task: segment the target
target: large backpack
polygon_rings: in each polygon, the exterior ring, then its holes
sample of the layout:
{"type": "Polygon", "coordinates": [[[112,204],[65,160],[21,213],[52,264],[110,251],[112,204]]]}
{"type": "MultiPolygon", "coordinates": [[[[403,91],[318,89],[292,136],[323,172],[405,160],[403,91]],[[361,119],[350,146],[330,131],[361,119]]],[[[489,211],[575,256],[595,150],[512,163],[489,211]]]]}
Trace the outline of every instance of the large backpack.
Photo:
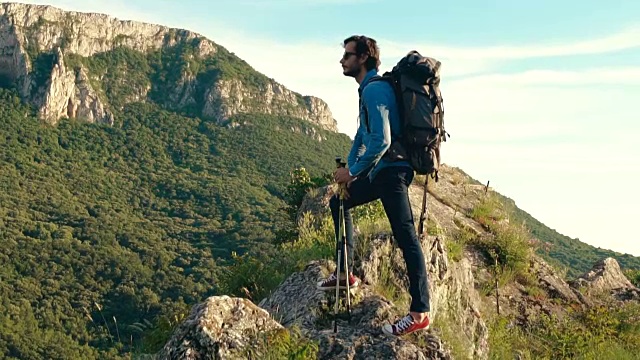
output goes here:
{"type": "MultiPolygon", "coordinates": [[[[410,52],[397,63],[390,72],[386,72],[381,76],[373,78],[370,82],[377,81],[386,81],[391,85],[395,92],[400,116],[401,128],[400,134],[392,134],[392,143],[383,157],[392,161],[407,160],[417,174],[426,175],[423,192],[422,209],[419,224],[418,234],[421,238],[424,233],[424,224],[427,219],[427,193],[429,175],[438,182],[438,171],[441,163],[440,150],[441,142],[445,141],[448,134],[444,128],[444,114],[443,101],[439,87],[440,83],[440,62],[433,58],[423,56],[414,50],[410,52]]],[[[369,132],[368,114],[365,115],[366,126],[369,132]]]]}
{"type": "Polygon", "coordinates": [[[407,160],[419,175],[430,175],[438,182],[438,170],[441,162],[440,153],[440,146],[442,141],[446,141],[446,133],[443,120],[444,114],[443,101],[439,87],[440,81],[440,62],[433,58],[421,56],[416,50],[410,52],[397,63],[392,70],[370,80],[370,82],[377,81],[386,81],[391,84],[395,92],[401,121],[401,134],[393,134],[392,144],[383,157],[394,161],[401,160],[407,160]]]}

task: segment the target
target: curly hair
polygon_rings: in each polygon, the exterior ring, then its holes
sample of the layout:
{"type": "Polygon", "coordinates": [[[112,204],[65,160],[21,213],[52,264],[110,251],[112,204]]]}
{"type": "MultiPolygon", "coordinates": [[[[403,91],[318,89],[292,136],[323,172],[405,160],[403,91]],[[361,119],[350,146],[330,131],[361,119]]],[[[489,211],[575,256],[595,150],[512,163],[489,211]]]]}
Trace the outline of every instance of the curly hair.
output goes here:
{"type": "Polygon", "coordinates": [[[376,41],[372,38],[362,35],[354,35],[347,38],[343,41],[343,45],[345,48],[347,44],[352,41],[356,43],[355,51],[358,57],[364,54],[368,55],[368,58],[365,64],[366,69],[369,70],[376,69],[377,72],[381,63],[380,60],[380,51],[376,41]]]}

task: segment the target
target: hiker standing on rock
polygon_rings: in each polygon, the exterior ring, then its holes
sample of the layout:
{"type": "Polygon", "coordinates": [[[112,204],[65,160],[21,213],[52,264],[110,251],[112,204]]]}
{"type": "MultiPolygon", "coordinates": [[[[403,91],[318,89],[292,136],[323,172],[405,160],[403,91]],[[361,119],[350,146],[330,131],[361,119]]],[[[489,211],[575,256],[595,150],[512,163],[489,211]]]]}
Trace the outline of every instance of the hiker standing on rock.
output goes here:
{"type": "MultiPolygon", "coordinates": [[[[380,199],[384,208],[392,229],[393,235],[402,251],[409,277],[409,290],[412,300],[408,314],[394,323],[384,325],[382,329],[384,333],[394,336],[406,335],[414,331],[428,328],[429,322],[430,301],[428,279],[424,255],[415,228],[413,215],[408,195],[408,188],[414,177],[413,167],[406,161],[395,161],[382,157],[390,147],[392,138],[400,132],[400,118],[395,94],[392,87],[384,81],[379,81],[368,84],[370,80],[378,76],[380,61],[379,49],[375,40],[364,36],[352,36],[344,40],[344,53],[340,61],[345,76],[353,77],[359,85],[358,91],[360,96],[359,124],[347,162],[348,168],[339,168],[335,174],[335,181],[339,184],[347,184],[348,197],[344,200],[346,235],[348,258],[349,288],[358,287],[360,280],[352,274],[353,266],[353,226],[350,208],[380,199]],[[364,125],[368,121],[368,128],[364,125]]],[[[337,233],[339,225],[339,198],[337,194],[330,200],[330,206],[337,233]]],[[[336,285],[337,278],[334,272],[326,279],[318,282],[317,287],[322,290],[334,290],[336,285]]],[[[340,287],[346,288],[345,276],[341,275],[340,287]]]]}

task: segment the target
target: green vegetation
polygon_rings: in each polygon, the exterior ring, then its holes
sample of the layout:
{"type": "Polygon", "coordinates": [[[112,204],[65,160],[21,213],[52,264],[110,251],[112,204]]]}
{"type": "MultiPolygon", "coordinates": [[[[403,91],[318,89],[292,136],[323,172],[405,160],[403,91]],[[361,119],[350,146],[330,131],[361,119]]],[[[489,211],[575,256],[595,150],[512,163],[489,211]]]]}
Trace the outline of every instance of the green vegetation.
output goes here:
{"type": "MultiPolygon", "coordinates": [[[[633,359],[640,350],[640,306],[636,303],[629,303],[623,306],[599,306],[588,309],[568,308],[567,315],[562,317],[551,316],[544,314],[533,320],[524,328],[517,325],[515,318],[493,314],[489,320],[489,335],[490,359],[502,359],[518,357],[522,359],[553,359],[557,358],[588,359],[613,358],[620,359],[633,359]]],[[[475,236],[459,222],[460,231],[453,236],[452,243],[475,246],[486,253],[498,266],[494,268],[493,275],[497,277],[498,287],[516,280],[524,285],[529,296],[539,299],[543,296],[542,290],[531,279],[529,272],[529,263],[533,248],[532,239],[527,228],[513,217],[513,210],[496,193],[488,193],[473,209],[469,215],[493,235],[482,238],[475,236]]],[[[461,349],[456,345],[460,340],[448,330],[443,330],[446,337],[453,340],[453,350],[459,353],[461,349]]],[[[493,290],[493,284],[484,284],[485,296],[493,296],[487,290],[493,290]]],[[[638,274],[634,271],[629,271],[628,276],[634,280],[638,274]]],[[[456,249],[461,245],[454,245],[452,249],[456,249]]]]}
{"type": "MultiPolygon", "coordinates": [[[[570,279],[575,278],[590,270],[595,263],[604,258],[611,257],[615,258],[623,269],[640,270],[640,257],[634,256],[592,246],[574,238],[563,235],[543,224],[525,211],[517,207],[514,201],[508,197],[498,193],[493,193],[496,202],[502,209],[503,216],[507,216],[513,224],[522,224],[531,237],[537,239],[538,243],[534,245],[536,253],[570,279]]],[[[456,167],[455,171],[460,174],[454,181],[461,187],[461,191],[465,191],[465,185],[486,185],[472,178],[461,169],[456,167]]],[[[446,199],[440,199],[446,203],[446,199]]]]}
{"type": "Polygon", "coordinates": [[[550,228],[534,218],[527,212],[515,206],[512,200],[497,193],[497,195],[505,205],[510,214],[510,217],[513,222],[524,223],[530,234],[541,241],[537,247],[536,252],[551,264],[565,272],[567,278],[575,278],[590,270],[596,262],[605,258],[610,257],[615,258],[623,269],[633,269],[640,270],[640,257],[634,256],[592,246],[583,242],[576,238],[571,238],[561,234],[550,228]]]}
{"type": "Polygon", "coordinates": [[[561,318],[544,315],[534,321],[525,330],[514,324],[514,320],[504,317],[494,317],[490,322],[490,334],[489,345],[491,349],[490,359],[509,359],[519,355],[521,359],[636,359],[640,351],[640,305],[636,303],[627,303],[621,306],[599,306],[585,310],[570,310],[567,316],[561,318]]]}
{"type": "Polygon", "coordinates": [[[491,265],[496,264],[493,269],[501,285],[513,279],[517,279],[526,283],[529,276],[530,262],[533,250],[528,231],[522,224],[514,223],[509,217],[502,203],[493,193],[487,193],[472,210],[469,215],[486,229],[493,236],[474,236],[471,230],[466,229],[462,223],[455,221],[461,229],[454,237],[455,243],[475,246],[485,253],[491,260],[491,265]]]}
{"type": "Polygon", "coordinates": [[[317,355],[319,348],[318,344],[308,339],[295,327],[291,329],[283,329],[270,332],[267,334],[259,334],[254,347],[245,348],[243,352],[243,357],[249,359],[280,360],[278,359],[313,360],[317,359],[317,355]]]}
{"type": "MultiPolygon", "coordinates": [[[[476,236],[471,230],[464,226],[456,220],[453,221],[458,225],[458,230],[456,230],[451,234],[446,243],[448,259],[451,261],[460,261],[464,255],[464,251],[466,246],[474,240],[476,236]]],[[[436,227],[430,224],[428,229],[432,229],[436,227]]]]}
{"type": "MultiPolygon", "coordinates": [[[[599,305],[591,308],[569,307],[564,309],[565,315],[548,315],[543,313],[537,317],[531,317],[526,327],[516,324],[515,316],[503,316],[493,313],[488,318],[489,334],[490,359],[504,359],[517,357],[523,359],[599,359],[603,358],[620,359],[635,359],[640,350],[640,304],[633,302],[623,304],[599,305]]],[[[544,301],[545,295],[529,273],[530,265],[530,258],[534,248],[531,236],[524,225],[514,220],[512,210],[496,193],[488,193],[473,209],[469,215],[493,235],[481,238],[476,236],[459,222],[457,223],[461,230],[452,237],[454,242],[477,247],[497,263],[493,273],[500,287],[515,280],[521,283],[530,297],[544,301]]],[[[452,340],[453,351],[460,353],[459,343],[463,340],[455,336],[450,329],[443,329],[443,335],[452,340]]],[[[627,271],[627,276],[634,281],[640,280],[639,271],[627,271]]],[[[484,284],[485,289],[493,291],[493,284],[484,284]]],[[[483,295],[492,296],[488,291],[483,295]]]]}
{"type": "Polygon", "coordinates": [[[627,269],[624,272],[626,276],[635,286],[640,287],[640,269],[636,270],[627,269]]]}
{"type": "MultiPolygon", "coordinates": [[[[234,292],[234,282],[224,275],[245,263],[230,256],[234,251],[241,257],[250,249],[257,259],[277,259],[276,234],[283,228],[291,227],[285,201],[290,169],[303,166],[319,177],[333,171],[335,154],[344,153],[348,147],[348,137],[317,130],[328,138],[320,144],[309,137],[284,130],[292,126],[314,126],[301,120],[259,115],[243,115],[233,119],[245,126],[225,128],[206,120],[184,117],[151,104],[128,104],[120,112],[121,126],[113,127],[70,120],[53,127],[36,120],[33,109],[23,104],[14,92],[0,89],[0,236],[3,242],[0,261],[0,352],[14,358],[116,358],[140,346],[143,336],[133,325],[148,322],[157,326],[211,294],[234,292]]],[[[281,258],[284,264],[282,274],[305,259],[317,258],[318,253],[300,242],[287,243],[291,258],[281,258]]]]}

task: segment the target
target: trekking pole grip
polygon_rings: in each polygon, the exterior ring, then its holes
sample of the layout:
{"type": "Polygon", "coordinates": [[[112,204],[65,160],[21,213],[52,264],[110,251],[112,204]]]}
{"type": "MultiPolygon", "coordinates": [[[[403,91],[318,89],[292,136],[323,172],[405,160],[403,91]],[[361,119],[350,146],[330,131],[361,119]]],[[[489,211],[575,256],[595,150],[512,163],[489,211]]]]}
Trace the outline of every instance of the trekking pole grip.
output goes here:
{"type": "MultiPolygon", "coordinates": [[[[339,195],[341,200],[345,199],[346,188],[346,184],[340,184],[339,187],[339,195]]],[[[345,168],[347,163],[343,161],[341,157],[337,156],[336,157],[335,159],[337,168],[345,168]]]]}

